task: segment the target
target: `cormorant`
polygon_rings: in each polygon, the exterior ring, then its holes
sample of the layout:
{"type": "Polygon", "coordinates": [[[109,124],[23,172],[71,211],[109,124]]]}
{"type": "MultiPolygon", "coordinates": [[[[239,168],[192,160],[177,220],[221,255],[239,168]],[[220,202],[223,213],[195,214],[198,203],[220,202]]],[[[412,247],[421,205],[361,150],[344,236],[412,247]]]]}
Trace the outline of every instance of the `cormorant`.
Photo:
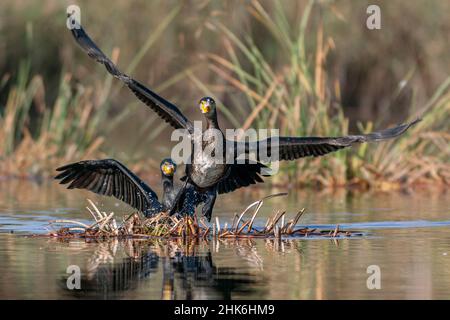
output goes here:
{"type": "MultiPolygon", "coordinates": [[[[233,150],[223,148],[223,160],[227,159],[226,152],[235,160],[242,155],[237,154],[237,150],[242,150],[247,156],[251,154],[256,155],[256,162],[241,164],[235,162],[230,164],[225,161],[218,162],[209,157],[193,152],[191,156],[191,163],[186,165],[186,172],[185,183],[177,197],[176,204],[170,212],[175,213],[175,208],[180,205],[187,190],[194,189],[202,194],[204,204],[202,212],[206,217],[210,219],[217,194],[230,192],[238,188],[259,182],[263,182],[261,175],[261,168],[265,168],[264,164],[259,162],[265,159],[260,159],[258,150],[266,149],[267,156],[271,157],[273,148],[278,150],[278,160],[292,160],[309,156],[321,156],[358,143],[386,140],[399,136],[421,119],[418,119],[410,123],[399,125],[393,128],[367,134],[336,137],[277,137],[277,144],[272,147],[272,137],[254,142],[231,142],[233,150]]],[[[198,137],[194,134],[194,126],[177,107],[129,76],[121,72],[116,66],[96,45],[85,32],[81,26],[72,29],[72,34],[77,42],[89,56],[105,66],[108,72],[126,84],[134,94],[174,128],[186,130],[193,145],[197,137],[204,148],[218,143],[210,129],[218,129],[223,134],[219,127],[215,101],[209,97],[202,98],[199,103],[199,107],[207,122],[206,130],[198,137]]],[[[223,140],[224,146],[230,145],[223,140]]]]}
{"type": "MultiPolygon", "coordinates": [[[[71,189],[75,188],[88,190],[101,195],[112,196],[126,203],[141,212],[147,217],[161,212],[170,210],[174,204],[178,190],[174,184],[173,177],[176,170],[176,165],[170,158],[166,158],[160,163],[161,179],[163,190],[162,202],[158,202],[158,197],[154,191],[145,183],[125,166],[118,161],[113,159],[93,160],[87,160],[74,163],[63,166],[56,169],[58,171],[62,171],[54,179],[61,179],[60,184],[71,184],[66,188],[71,189]]],[[[193,215],[195,211],[188,213],[193,215]]]]}

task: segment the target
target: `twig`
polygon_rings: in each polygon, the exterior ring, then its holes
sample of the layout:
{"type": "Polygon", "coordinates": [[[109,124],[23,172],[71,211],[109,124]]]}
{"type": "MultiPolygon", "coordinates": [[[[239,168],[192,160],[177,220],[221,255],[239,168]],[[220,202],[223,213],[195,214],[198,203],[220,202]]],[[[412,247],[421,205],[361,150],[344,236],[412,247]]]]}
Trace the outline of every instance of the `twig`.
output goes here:
{"type": "Polygon", "coordinates": [[[55,220],[48,222],[51,224],[63,224],[61,223],[69,224],[73,224],[80,225],[87,229],[89,228],[89,226],[81,222],[72,220],[55,220]]]}

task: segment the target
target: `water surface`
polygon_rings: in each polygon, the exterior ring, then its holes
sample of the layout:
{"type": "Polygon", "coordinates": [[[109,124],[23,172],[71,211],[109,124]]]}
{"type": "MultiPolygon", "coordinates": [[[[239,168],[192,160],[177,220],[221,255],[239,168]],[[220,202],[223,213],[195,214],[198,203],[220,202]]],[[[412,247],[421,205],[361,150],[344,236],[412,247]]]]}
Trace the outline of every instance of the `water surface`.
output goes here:
{"type": "MultiPolygon", "coordinates": [[[[365,298],[376,299],[450,299],[450,200],[446,191],[432,190],[421,190],[386,193],[376,192],[360,193],[341,190],[336,192],[290,191],[289,197],[267,200],[257,224],[262,225],[265,218],[276,210],[287,210],[288,216],[293,215],[304,206],[307,210],[300,223],[311,227],[332,228],[337,224],[344,229],[362,231],[365,236],[335,241],[327,239],[286,239],[280,242],[270,239],[231,241],[186,242],[169,240],[89,242],[81,240],[63,241],[45,238],[31,238],[26,235],[46,232],[47,221],[57,219],[75,219],[88,221],[86,198],[94,199],[105,211],[113,211],[119,216],[129,214],[129,208],[114,201],[79,190],[68,191],[53,183],[37,184],[3,180],[0,184],[0,298],[53,299],[77,299],[81,298],[114,299],[357,299],[365,298]],[[67,268],[72,265],[80,266],[81,273],[81,290],[67,289],[67,268]],[[377,265],[381,272],[381,289],[367,289],[367,267],[377,265]]],[[[265,195],[286,190],[253,189],[222,196],[216,206],[215,214],[223,221],[231,220],[233,213],[243,211],[246,206],[265,195]]]]}

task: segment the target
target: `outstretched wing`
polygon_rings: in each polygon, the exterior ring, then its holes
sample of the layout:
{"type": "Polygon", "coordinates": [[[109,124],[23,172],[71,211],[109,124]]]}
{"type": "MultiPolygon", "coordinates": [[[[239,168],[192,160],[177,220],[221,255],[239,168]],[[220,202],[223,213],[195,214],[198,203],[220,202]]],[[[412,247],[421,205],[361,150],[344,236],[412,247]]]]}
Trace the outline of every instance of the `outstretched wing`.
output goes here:
{"type": "Polygon", "coordinates": [[[411,122],[377,132],[360,135],[352,135],[340,137],[279,137],[278,143],[270,138],[254,142],[245,142],[245,154],[253,154],[258,161],[265,161],[260,157],[260,153],[269,157],[278,152],[278,160],[292,160],[304,157],[311,156],[318,157],[343,148],[349,147],[357,143],[361,143],[391,139],[399,136],[422,119],[417,119],[411,122]]]}
{"type": "Polygon", "coordinates": [[[192,132],[193,128],[192,124],[182,113],[177,107],[140,83],[127,75],[121,72],[113,62],[103,53],[86,33],[80,25],[79,28],[74,28],[71,30],[72,34],[77,42],[81,47],[89,56],[105,66],[108,72],[126,84],[137,97],[159,115],[163,119],[176,129],[186,129],[192,132]]]}
{"type": "Polygon", "coordinates": [[[55,169],[62,172],[54,178],[60,180],[60,184],[69,184],[68,189],[78,188],[79,189],[86,189],[98,194],[108,196],[112,196],[128,204],[134,208],[145,214],[154,214],[163,211],[162,207],[155,192],[127,168],[119,162],[113,159],[107,159],[103,160],[90,160],[82,161],[70,164],[55,169]]]}

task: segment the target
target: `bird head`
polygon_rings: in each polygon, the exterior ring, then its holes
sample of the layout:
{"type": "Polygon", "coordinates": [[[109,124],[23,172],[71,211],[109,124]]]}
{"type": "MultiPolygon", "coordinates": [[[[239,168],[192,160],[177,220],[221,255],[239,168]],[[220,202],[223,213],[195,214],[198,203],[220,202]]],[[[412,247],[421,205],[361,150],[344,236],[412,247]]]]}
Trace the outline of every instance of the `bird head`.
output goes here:
{"type": "Polygon", "coordinates": [[[169,158],[165,158],[161,163],[160,168],[163,175],[168,176],[173,176],[176,170],[176,165],[174,161],[173,163],[173,160],[169,158]]]}
{"type": "Polygon", "coordinates": [[[216,106],[216,104],[213,98],[209,97],[203,97],[199,102],[199,107],[201,111],[201,112],[207,116],[215,112],[216,106]]]}

